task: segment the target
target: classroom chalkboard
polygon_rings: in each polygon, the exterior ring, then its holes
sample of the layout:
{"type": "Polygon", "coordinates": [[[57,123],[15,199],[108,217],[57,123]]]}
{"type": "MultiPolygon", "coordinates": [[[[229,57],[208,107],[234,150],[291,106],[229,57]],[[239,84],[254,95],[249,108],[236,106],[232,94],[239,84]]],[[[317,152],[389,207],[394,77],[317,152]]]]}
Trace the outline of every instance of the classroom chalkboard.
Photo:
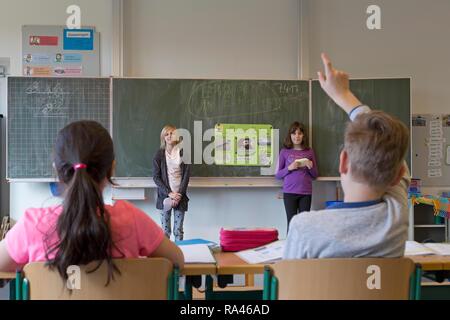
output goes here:
{"type": "MultiPolygon", "coordinates": [[[[338,168],[339,164],[339,156],[343,143],[344,131],[348,118],[347,114],[338,107],[335,104],[325,93],[320,86],[319,81],[312,81],[312,135],[313,147],[317,156],[319,175],[323,177],[335,177],[339,176],[338,168]]],[[[410,128],[411,109],[410,78],[403,79],[377,79],[351,80],[350,85],[351,89],[363,104],[369,105],[373,109],[379,109],[395,116],[403,122],[410,128]]],[[[410,168],[411,166],[410,148],[407,154],[407,161],[410,168]]]]}
{"type": "MultiPolygon", "coordinates": [[[[116,177],[152,177],[152,159],[160,145],[160,131],[167,123],[189,130],[192,138],[191,151],[193,164],[191,175],[195,177],[240,177],[261,175],[259,167],[206,165],[194,163],[194,141],[202,141],[203,133],[221,123],[244,124],[269,124],[280,131],[280,143],[286,134],[290,123],[297,119],[309,126],[309,81],[238,80],[140,79],[113,79],[113,134],[116,156],[116,177]],[[202,128],[195,132],[195,121],[200,121],[202,128]]],[[[212,141],[204,141],[196,145],[201,145],[203,151],[212,141]]]]}
{"type": "Polygon", "coordinates": [[[106,78],[48,78],[8,77],[8,123],[8,137],[7,146],[8,154],[7,179],[36,179],[56,177],[52,167],[52,154],[57,132],[70,122],[81,120],[96,120],[109,130],[110,126],[110,79],[106,78]]]}
{"type": "MultiPolygon", "coordinates": [[[[289,124],[296,120],[303,122],[307,128],[312,124],[312,146],[316,153],[320,177],[338,177],[339,152],[343,142],[343,134],[348,117],[325,94],[317,81],[267,80],[213,80],[165,79],[91,78],[46,78],[8,77],[7,152],[7,179],[42,179],[55,177],[52,167],[52,151],[57,132],[68,123],[83,119],[96,120],[109,130],[111,124],[116,156],[116,177],[133,178],[152,177],[152,159],[160,144],[160,133],[165,124],[172,124],[191,133],[192,177],[255,177],[261,175],[260,167],[240,166],[225,166],[198,164],[195,158],[194,145],[200,146],[200,153],[213,143],[214,137],[203,137],[203,133],[219,124],[267,124],[279,130],[280,148],[288,129],[289,124]],[[310,98],[312,123],[310,125],[310,98]]],[[[396,116],[410,127],[410,79],[366,79],[351,81],[351,88],[362,102],[374,108],[383,110],[396,116]]]]}

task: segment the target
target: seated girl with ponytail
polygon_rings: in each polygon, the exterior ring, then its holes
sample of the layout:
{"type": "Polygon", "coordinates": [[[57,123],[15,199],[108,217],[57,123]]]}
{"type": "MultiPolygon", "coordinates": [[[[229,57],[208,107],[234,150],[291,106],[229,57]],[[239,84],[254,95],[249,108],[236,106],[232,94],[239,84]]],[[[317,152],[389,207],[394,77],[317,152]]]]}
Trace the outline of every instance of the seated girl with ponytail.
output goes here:
{"type": "Polygon", "coordinates": [[[119,273],[112,259],[118,258],[165,257],[182,268],[184,260],[181,250],[166,237],[162,229],[145,213],[133,205],[125,201],[118,201],[112,206],[104,204],[102,192],[111,179],[115,165],[113,143],[108,131],[95,121],[79,121],[68,125],[60,131],[57,137],[54,154],[54,164],[60,181],[65,184],[64,200],[62,205],[45,208],[28,209],[0,243],[0,271],[13,271],[30,262],[46,261],[50,269],[56,269],[63,279],[67,279],[67,268],[71,265],[84,265],[93,261],[106,262],[108,267],[108,283],[113,277],[114,271],[119,273]]]}

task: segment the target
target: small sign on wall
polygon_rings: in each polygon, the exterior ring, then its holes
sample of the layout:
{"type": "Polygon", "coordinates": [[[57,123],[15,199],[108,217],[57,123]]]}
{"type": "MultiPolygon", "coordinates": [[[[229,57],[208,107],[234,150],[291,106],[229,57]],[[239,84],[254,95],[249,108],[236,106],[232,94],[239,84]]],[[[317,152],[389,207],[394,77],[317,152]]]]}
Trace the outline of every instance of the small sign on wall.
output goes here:
{"type": "Polygon", "coordinates": [[[22,26],[23,47],[22,51],[23,76],[30,76],[80,77],[84,76],[100,76],[99,35],[94,28],[74,29],[68,29],[64,26],[22,26]]]}
{"type": "Polygon", "coordinates": [[[93,29],[77,29],[79,30],[64,29],[64,50],[93,50],[94,46],[94,41],[93,43],[94,38],[93,29]]]}

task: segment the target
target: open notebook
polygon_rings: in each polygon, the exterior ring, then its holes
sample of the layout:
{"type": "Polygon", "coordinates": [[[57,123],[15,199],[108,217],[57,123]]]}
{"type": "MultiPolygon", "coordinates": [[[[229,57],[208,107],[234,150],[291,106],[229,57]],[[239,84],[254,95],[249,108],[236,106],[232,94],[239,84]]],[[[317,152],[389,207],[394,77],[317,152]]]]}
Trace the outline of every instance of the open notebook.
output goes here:
{"type": "Polygon", "coordinates": [[[405,256],[424,255],[442,255],[446,256],[450,255],[450,243],[428,243],[422,244],[415,241],[406,241],[405,250],[405,256]]]}
{"type": "Polygon", "coordinates": [[[189,264],[194,263],[215,263],[215,259],[211,252],[211,251],[207,244],[191,244],[189,245],[183,245],[179,246],[183,253],[185,259],[185,263],[189,264]]]}

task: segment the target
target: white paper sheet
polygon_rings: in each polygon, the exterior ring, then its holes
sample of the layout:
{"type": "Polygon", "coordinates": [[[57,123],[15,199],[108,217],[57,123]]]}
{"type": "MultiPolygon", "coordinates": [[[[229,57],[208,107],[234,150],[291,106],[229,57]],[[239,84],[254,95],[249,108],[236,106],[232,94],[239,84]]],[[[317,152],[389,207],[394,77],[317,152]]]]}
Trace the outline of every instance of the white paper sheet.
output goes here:
{"type": "Polygon", "coordinates": [[[405,251],[404,256],[427,255],[450,255],[450,244],[446,243],[430,243],[422,244],[415,241],[406,241],[405,247],[405,251]]]}
{"type": "Polygon", "coordinates": [[[182,250],[185,259],[185,263],[189,264],[190,263],[215,263],[216,261],[209,248],[206,244],[195,244],[191,245],[183,245],[178,247],[182,250]]]}
{"type": "Polygon", "coordinates": [[[444,256],[450,255],[450,244],[448,243],[428,243],[424,245],[426,246],[426,247],[434,251],[438,254],[441,255],[446,255],[444,256]]]}
{"type": "Polygon", "coordinates": [[[248,263],[251,264],[268,263],[277,261],[282,259],[283,252],[284,250],[285,240],[278,240],[267,245],[252,249],[244,250],[236,253],[239,257],[248,263]]]}
{"type": "Polygon", "coordinates": [[[435,254],[434,251],[433,251],[421,244],[415,241],[406,241],[405,246],[405,251],[404,255],[406,256],[423,255],[431,255],[435,254]]]}

